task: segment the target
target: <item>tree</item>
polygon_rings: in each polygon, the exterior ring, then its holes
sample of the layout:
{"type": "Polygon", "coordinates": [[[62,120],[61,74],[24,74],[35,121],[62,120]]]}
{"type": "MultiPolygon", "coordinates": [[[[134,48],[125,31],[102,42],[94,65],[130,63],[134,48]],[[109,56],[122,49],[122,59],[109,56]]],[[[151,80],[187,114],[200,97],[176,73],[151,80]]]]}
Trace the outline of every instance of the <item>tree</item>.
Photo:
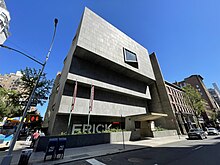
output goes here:
{"type": "Polygon", "coordinates": [[[5,101],[5,96],[6,92],[5,92],[4,88],[0,88],[0,120],[2,120],[5,115],[5,106],[6,108],[5,104],[4,99],[5,101]]]}
{"type": "Polygon", "coordinates": [[[183,89],[185,92],[185,96],[186,100],[189,104],[195,111],[197,117],[198,117],[203,113],[201,112],[205,112],[205,102],[202,98],[199,92],[194,88],[190,85],[188,84],[187,86],[183,87],[183,89]]]}
{"type": "MultiPolygon", "coordinates": [[[[31,93],[35,85],[35,83],[38,77],[38,71],[35,69],[29,68],[25,68],[27,69],[21,70],[22,75],[21,80],[21,90],[19,91],[9,90],[2,88],[0,88],[0,120],[5,116],[9,117],[22,116],[24,107],[27,103],[31,93]]],[[[35,92],[35,96],[32,102],[42,105],[46,102],[48,94],[49,94],[50,90],[52,87],[53,80],[48,80],[46,79],[46,75],[47,74],[43,73],[37,87],[35,92]]]]}
{"type": "MultiPolygon", "coordinates": [[[[21,83],[23,89],[25,89],[21,92],[23,99],[23,101],[24,99],[26,103],[27,102],[32,91],[35,85],[37,78],[38,80],[38,75],[40,71],[41,70],[37,71],[37,70],[33,68],[27,68],[29,67],[25,68],[27,69],[21,70],[22,75],[21,80],[22,80],[21,83]]],[[[35,92],[35,96],[32,102],[34,102],[37,104],[43,105],[46,101],[48,97],[47,97],[49,94],[52,87],[53,80],[47,80],[46,75],[46,73],[43,73],[37,87],[35,92]]]]}
{"type": "Polygon", "coordinates": [[[17,116],[21,114],[22,109],[20,103],[20,96],[21,96],[19,92],[13,90],[9,90],[2,88],[0,88],[0,118],[1,120],[4,116],[11,117],[17,116]]]}

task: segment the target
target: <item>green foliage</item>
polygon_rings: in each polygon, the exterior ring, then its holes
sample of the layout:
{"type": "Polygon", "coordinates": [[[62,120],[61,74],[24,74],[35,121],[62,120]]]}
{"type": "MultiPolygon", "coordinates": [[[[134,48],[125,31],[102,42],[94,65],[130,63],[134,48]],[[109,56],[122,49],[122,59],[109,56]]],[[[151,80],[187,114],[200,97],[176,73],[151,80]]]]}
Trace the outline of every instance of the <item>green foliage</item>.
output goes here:
{"type": "Polygon", "coordinates": [[[214,111],[211,116],[211,119],[214,121],[216,121],[217,117],[217,115],[214,111]]]}
{"type": "Polygon", "coordinates": [[[10,117],[21,116],[22,112],[20,103],[19,99],[20,99],[21,94],[16,91],[12,90],[7,90],[3,88],[0,88],[0,119],[1,119],[5,116],[10,117]]]}
{"type": "Polygon", "coordinates": [[[77,130],[73,132],[75,133],[73,134],[91,134],[91,132],[87,133],[88,132],[83,132],[79,130],[77,130]]]}
{"type": "Polygon", "coordinates": [[[6,105],[4,101],[6,98],[5,97],[6,93],[4,89],[2,88],[0,88],[0,120],[2,120],[5,115],[6,110],[5,112],[6,105]]]}
{"type": "MultiPolygon", "coordinates": [[[[29,97],[33,89],[38,78],[38,73],[39,75],[40,70],[37,71],[37,70],[33,68],[28,68],[28,66],[25,70],[21,70],[22,76],[21,80],[23,81],[21,83],[24,89],[25,89],[22,93],[23,98],[27,100],[28,100],[28,95],[29,97]]],[[[53,80],[47,80],[46,77],[46,73],[43,73],[36,89],[35,94],[34,101],[38,104],[43,105],[46,101],[52,87],[53,80]]]]}
{"type": "Polygon", "coordinates": [[[156,128],[155,126],[155,131],[161,131],[168,130],[159,126],[157,126],[156,128]]]}
{"type": "Polygon", "coordinates": [[[66,136],[67,134],[67,132],[61,132],[61,134],[59,135],[66,136]]]}
{"type": "Polygon", "coordinates": [[[111,132],[121,132],[122,130],[123,129],[113,128],[108,130],[111,132]]]}
{"type": "MultiPolygon", "coordinates": [[[[12,90],[7,90],[3,88],[0,88],[0,120],[5,116],[9,117],[22,116],[24,106],[27,102],[32,91],[34,87],[39,74],[40,70],[38,71],[35,69],[31,68],[27,68],[23,70],[21,70],[22,75],[21,80],[21,85],[22,89],[20,92],[12,90]]],[[[34,102],[38,104],[43,105],[46,101],[52,87],[53,80],[48,80],[46,79],[46,75],[47,74],[43,73],[39,82],[37,88],[35,92],[34,102]]],[[[42,119],[38,121],[38,123],[42,122],[42,119]]]]}
{"type": "Polygon", "coordinates": [[[199,92],[194,88],[190,85],[186,85],[188,86],[183,87],[183,89],[185,92],[185,96],[186,100],[191,107],[195,110],[197,116],[200,116],[203,111],[204,113],[205,109],[205,102],[202,98],[199,92]]]}

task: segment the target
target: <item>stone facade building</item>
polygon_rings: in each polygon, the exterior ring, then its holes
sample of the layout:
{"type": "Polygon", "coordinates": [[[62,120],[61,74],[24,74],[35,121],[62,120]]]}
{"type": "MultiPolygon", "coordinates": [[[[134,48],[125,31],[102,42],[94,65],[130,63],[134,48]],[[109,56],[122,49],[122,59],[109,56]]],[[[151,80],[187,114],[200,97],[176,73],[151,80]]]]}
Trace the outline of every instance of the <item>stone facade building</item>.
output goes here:
{"type": "Polygon", "coordinates": [[[64,61],[64,66],[62,72],[57,75],[53,90],[45,116],[44,126],[48,128],[48,134],[59,134],[68,130],[73,133],[77,130],[96,132],[109,127],[116,128],[125,128],[126,130],[139,131],[142,136],[152,136],[151,126],[153,121],[157,127],[158,126],[168,129],[178,129],[178,125],[171,107],[167,108],[167,103],[161,99],[158,89],[161,84],[157,84],[156,75],[160,70],[156,71],[157,67],[153,67],[152,62],[157,62],[155,55],[149,55],[147,49],[142,46],[97,15],[87,8],[86,8],[68,54],[64,61]],[[71,109],[72,111],[71,120],[69,120],[71,109]],[[72,110],[73,104],[75,108],[72,110]],[[88,116],[90,117],[88,124],[88,116]]]}
{"type": "Polygon", "coordinates": [[[66,132],[71,133],[78,131],[83,131],[98,132],[110,128],[124,128],[133,132],[140,133],[141,137],[149,136],[153,136],[153,131],[155,127],[161,127],[168,130],[176,130],[180,134],[186,134],[189,129],[196,126],[194,111],[185,101],[183,95],[183,90],[179,87],[167,82],[165,82],[157,59],[155,53],[149,54],[146,48],[142,46],[97,15],[87,8],[86,8],[68,54],[64,61],[64,66],[62,72],[57,74],[54,84],[45,116],[43,126],[48,128],[48,133],[54,135],[66,132]]]}
{"type": "Polygon", "coordinates": [[[15,90],[20,91],[21,89],[21,77],[22,75],[20,71],[18,71],[15,73],[6,74],[2,75],[0,73],[0,83],[1,87],[2,87],[8,90],[15,90]]]}

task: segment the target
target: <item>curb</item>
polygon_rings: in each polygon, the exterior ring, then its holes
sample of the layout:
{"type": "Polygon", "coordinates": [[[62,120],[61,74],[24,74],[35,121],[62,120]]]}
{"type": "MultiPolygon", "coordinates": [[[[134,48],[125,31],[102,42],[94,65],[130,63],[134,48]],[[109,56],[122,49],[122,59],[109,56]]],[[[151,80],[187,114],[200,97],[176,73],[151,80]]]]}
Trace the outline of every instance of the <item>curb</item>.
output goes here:
{"type": "Polygon", "coordinates": [[[146,147],[142,147],[134,149],[126,149],[128,150],[124,149],[126,150],[120,149],[122,150],[118,149],[118,151],[115,151],[107,153],[102,154],[92,155],[88,156],[75,159],[63,161],[61,162],[54,163],[54,165],[58,165],[72,162],[79,161],[92,158],[97,157],[105,156],[108,155],[112,155],[120,153],[124,153],[127,152],[140,150],[150,148],[154,148],[150,146],[144,146],[146,147]]]}
{"type": "Polygon", "coordinates": [[[72,162],[79,161],[87,159],[109,155],[113,155],[115,154],[128,152],[133,151],[145,149],[149,148],[153,148],[157,146],[158,146],[175,142],[178,142],[186,139],[183,136],[182,138],[177,140],[166,142],[162,144],[159,144],[155,146],[150,146],[144,145],[146,146],[141,146],[141,145],[136,148],[126,149],[115,149],[115,150],[104,153],[100,153],[102,152],[93,155],[89,155],[89,152],[88,154],[84,153],[81,154],[82,157],[79,156],[81,155],[75,155],[77,156],[72,155],[64,156],[64,159],[68,159],[69,160],[58,159],[57,161],[59,162],[55,162],[57,160],[52,161],[49,160],[44,162],[40,161],[36,161],[28,162],[32,165],[39,164],[45,165],[47,164],[54,165],[58,165],[72,162]],[[75,157],[76,158],[71,158],[71,157],[75,157]],[[85,156],[82,156],[83,155],[85,156]]]}

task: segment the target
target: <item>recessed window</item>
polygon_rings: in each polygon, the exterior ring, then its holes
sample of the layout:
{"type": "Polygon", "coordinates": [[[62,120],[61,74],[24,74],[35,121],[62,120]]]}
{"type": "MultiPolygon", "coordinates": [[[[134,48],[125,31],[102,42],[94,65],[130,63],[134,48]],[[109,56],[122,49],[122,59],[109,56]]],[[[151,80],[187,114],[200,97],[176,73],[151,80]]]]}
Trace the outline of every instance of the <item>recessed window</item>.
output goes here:
{"type": "Polygon", "coordinates": [[[56,88],[56,93],[58,93],[60,85],[59,83],[56,88]]]}
{"type": "Polygon", "coordinates": [[[136,54],[124,48],[123,50],[124,52],[124,58],[126,63],[134,67],[138,68],[138,63],[136,54]]]}

